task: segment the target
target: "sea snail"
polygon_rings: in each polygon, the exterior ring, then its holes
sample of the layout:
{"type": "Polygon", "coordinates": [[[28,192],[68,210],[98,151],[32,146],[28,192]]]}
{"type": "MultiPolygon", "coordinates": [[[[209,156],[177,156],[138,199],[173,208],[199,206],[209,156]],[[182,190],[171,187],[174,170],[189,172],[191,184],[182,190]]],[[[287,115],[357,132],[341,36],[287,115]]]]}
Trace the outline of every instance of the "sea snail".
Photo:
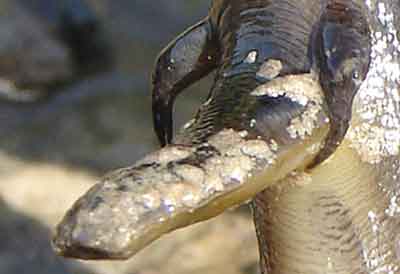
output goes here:
{"type": "Polygon", "coordinates": [[[400,273],[400,239],[398,232],[400,227],[399,186],[397,182],[400,171],[399,155],[400,137],[399,92],[400,74],[399,59],[400,45],[397,35],[400,5],[397,1],[305,0],[236,1],[214,0],[208,17],[172,42],[158,59],[154,81],[153,100],[154,119],[157,133],[164,148],[149,155],[132,166],[111,172],[76,202],[58,226],[53,242],[56,251],[64,256],[88,259],[121,259],[128,258],[165,233],[212,217],[232,206],[251,199],[259,244],[262,272],[272,274],[316,273],[400,273]],[[172,140],[171,111],[174,98],[182,89],[216,67],[218,73],[208,99],[200,108],[195,118],[172,140]]]}

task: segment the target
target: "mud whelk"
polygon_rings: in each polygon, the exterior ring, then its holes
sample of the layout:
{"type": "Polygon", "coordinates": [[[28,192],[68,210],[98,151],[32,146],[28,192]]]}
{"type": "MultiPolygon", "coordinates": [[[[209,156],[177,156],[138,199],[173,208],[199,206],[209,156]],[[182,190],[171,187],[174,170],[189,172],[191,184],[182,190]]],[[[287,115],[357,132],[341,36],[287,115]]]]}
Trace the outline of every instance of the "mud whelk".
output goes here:
{"type": "Polygon", "coordinates": [[[167,231],[213,216],[233,204],[255,195],[252,201],[260,252],[262,272],[270,274],[323,273],[391,274],[400,272],[399,245],[400,217],[399,213],[400,139],[398,132],[400,128],[399,86],[400,80],[399,54],[400,48],[398,39],[400,2],[390,0],[339,0],[214,1],[209,16],[180,38],[193,55],[188,67],[175,63],[175,74],[169,75],[162,69],[163,61],[171,52],[181,52],[177,43],[172,43],[159,58],[155,80],[154,101],[155,127],[163,145],[172,141],[170,117],[173,100],[183,87],[218,66],[218,73],[207,103],[202,105],[195,118],[163,151],[184,144],[190,155],[171,164],[161,165],[153,160],[143,160],[139,172],[130,172],[132,181],[140,181],[146,168],[157,168],[169,182],[196,181],[195,187],[205,184],[209,199],[198,203],[194,191],[188,196],[195,201],[181,211],[178,196],[170,192],[166,203],[159,199],[164,213],[154,218],[162,223],[150,233],[140,233],[137,241],[128,240],[125,250],[112,244],[100,229],[106,230],[113,225],[106,223],[87,222],[88,208],[102,191],[105,183],[82,198],[59,227],[55,243],[61,253],[75,257],[109,258],[125,257],[167,231]],[[309,96],[303,97],[301,91],[319,90],[320,103],[309,96]],[[269,60],[279,60],[281,64],[274,69],[266,65],[265,70],[260,69],[269,60]],[[301,83],[321,83],[322,87],[303,89],[301,83]],[[257,51],[257,57],[248,62],[247,56],[250,51],[257,51]],[[204,62],[204,56],[212,56],[216,63],[204,62]]]}
{"type": "MultiPolygon", "coordinates": [[[[314,126],[307,134],[284,143],[278,140],[257,138],[251,139],[241,132],[230,129],[223,130],[210,137],[206,142],[198,145],[171,145],[149,155],[131,167],[121,169],[110,173],[75,203],[58,226],[54,241],[55,248],[58,253],[65,256],[89,259],[121,259],[130,257],[152,241],[172,230],[214,217],[230,207],[244,202],[250,199],[257,193],[286,176],[290,171],[304,168],[315,156],[318,150],[313,150],[314,145],[320,148],[329,128],[329,124],[325,123],[326,117],[320,85],[309,74],[292,77],[283,78],[269,83],[267,88],[273,89],[273,85],[290,93],[289,87],[308,89],[303,94],[310,103],[305,106],[304,114],[311,109],[317,114],[309,122],[314,126]]],[[[295,118],[303,119],[302,112],[295,118]]]]}

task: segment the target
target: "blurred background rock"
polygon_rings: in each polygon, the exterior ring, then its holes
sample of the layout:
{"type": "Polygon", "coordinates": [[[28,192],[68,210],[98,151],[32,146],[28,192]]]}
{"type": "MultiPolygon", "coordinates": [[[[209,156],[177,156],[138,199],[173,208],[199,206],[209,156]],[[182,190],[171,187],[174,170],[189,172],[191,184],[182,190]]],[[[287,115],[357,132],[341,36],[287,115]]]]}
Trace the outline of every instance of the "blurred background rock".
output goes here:
{"type": "MultiPolygon", "coordinates": [[[[149,77],[156,55],[172,38],[206,14],[209,1],[165,0],[86,0],[0,0],[0,217],[0,274],[101,274],[210,273],[257,273],[257,255],[255,233],[247,208],[225,214],[213,220],[164,237],[127,262],[86,262],[56,258],[50,247],[51,230],[74,200],[93,184],[103,172],[130,164],[150,151],[157,148],[157,142],[152,130],[149,85],[149,77]]],[[[211,82],[206,79],[178,98],[176,119],[178,126],[190,116],[209,88],[211,82]]]]}

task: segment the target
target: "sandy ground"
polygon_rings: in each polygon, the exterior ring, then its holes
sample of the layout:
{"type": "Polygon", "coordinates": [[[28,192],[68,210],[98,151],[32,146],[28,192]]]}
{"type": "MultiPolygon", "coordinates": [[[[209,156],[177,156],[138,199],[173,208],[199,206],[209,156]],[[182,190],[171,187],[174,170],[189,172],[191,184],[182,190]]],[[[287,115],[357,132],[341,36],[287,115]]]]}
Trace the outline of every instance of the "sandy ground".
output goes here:
{"type": "MultiPolygon", "coordinates": [[[[212,220],[173,233],[162,238],[126,262],[83,262],[76,263],[71,260],[57,259],[50,255],[52,252],[48,244],[38,246],[34,243],[30,245],[20,245],[18,238],[27,232],[14,225],[20,221],[3,222],[0,228],[9,231],[16,230],[8,236],[8,246],[12,246],[10,250],[2,250],[0,254],[11,253],[7,257],[12,263],[8,264],[7,272],[0,272],[6,274],[12,274],[21,267],[17,267],[22,261],[12,253],[30,253],[33,258],[43,257],[41,266],[44,270],[54,259],[61,265],[68,265],[61,273],[87,274],[91,273],[106,274],[138,273],[143,274],[164,273],[168,274],[191,273],[233,273],[256,273],[257,265],[257,255],[255,234],[250,215],[244,209],[229,212],[212,220]]],[[[25,163],[0,153],[0,161],[4,169],[9,171],[1,173],[0,194],[10,212],[23,214],[27,226],[34,222],[40,223],[42,227],[39,233],[43,234],[42,230],[46,231],[44,240],[50,240],[51,232],[66,210],[76,199],[96,181],[96,176],[83,172],[55,165],[25,163]]],[[[26,270],[37,262],[28,260],[24,262],[26,270]]],[[[37,237],[35,229],[31,227],[29,238],[37,237]]],[[[28,272],[33,274],[38,272],[28,272]]]]}

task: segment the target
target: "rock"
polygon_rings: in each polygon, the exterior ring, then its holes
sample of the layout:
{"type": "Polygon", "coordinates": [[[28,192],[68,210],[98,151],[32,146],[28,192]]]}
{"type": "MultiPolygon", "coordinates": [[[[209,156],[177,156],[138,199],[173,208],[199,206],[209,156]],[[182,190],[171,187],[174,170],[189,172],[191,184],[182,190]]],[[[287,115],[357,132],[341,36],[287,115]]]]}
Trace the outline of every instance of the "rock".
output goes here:
{"type": "Polygon", "coordinates": [[[19,1],[1,0],[0,4],[3,10],[0,14],[0,97],[17,101],[34,101],[46,95],[55,91],[55,87],[69,83],[87,74],[104,69],[110,65],[111,61],[110,51],[100,29],[99,24],[93,12],[81,1],[66,0],[50,5],[51,1],[19,1]]]}
{"type": "Polygon", "coordinates": [[[40,22],[26,12],[23,8],[16,5],[7,5],[7,11],[0,16],[0,86],[1,84],[0,94],[10,99],[21,101],[27,101],[34,100],[41,95],[39,89],[50,83],[62,82],[72,77],[73,73],[73,68],[70,54],[67,47],[55,39],[49,36],[44,32],[40,22]]]}

